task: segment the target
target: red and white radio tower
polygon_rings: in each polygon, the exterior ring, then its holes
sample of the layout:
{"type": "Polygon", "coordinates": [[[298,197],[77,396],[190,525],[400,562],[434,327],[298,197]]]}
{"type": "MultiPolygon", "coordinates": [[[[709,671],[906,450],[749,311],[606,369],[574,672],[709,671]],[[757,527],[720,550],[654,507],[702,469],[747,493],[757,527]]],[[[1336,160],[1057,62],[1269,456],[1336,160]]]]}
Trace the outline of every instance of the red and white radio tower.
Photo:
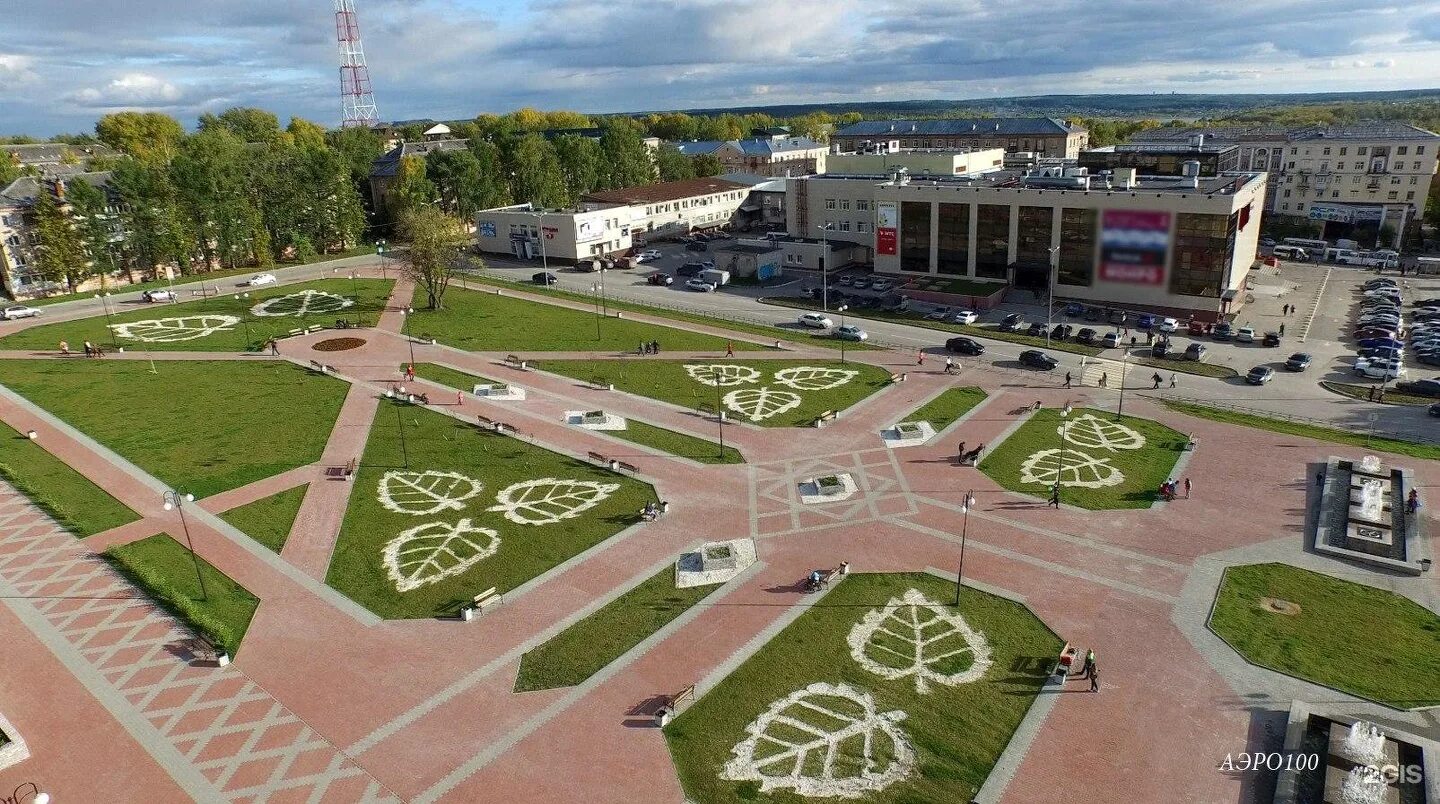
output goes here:
{"type": "Polygon", "coordinates": [[[378,114],[364,53],[355,9],[354,0],[334,0],[337,35],[340,58],[340,69],[342,112],[342,127],[370,126],[378,122],[378,114]]]}

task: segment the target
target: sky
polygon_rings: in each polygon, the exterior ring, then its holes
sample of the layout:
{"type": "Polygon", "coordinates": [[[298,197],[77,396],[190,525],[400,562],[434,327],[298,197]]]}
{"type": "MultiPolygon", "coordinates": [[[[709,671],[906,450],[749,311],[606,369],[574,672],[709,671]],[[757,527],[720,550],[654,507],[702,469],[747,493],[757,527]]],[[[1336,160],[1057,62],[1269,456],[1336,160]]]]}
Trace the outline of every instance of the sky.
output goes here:
{"type": "MultiPolygon", "coordinates": [[[[775,104],[1092,93],[1357,91],[1440,87],[1440,0],[1391,5],[1356,0],[1219,0],[1201,3],[1166,0],[689,0],[355,0],[381,118],[457,119],[526,107],[601,112],[775,104]]],[[[332,0],[50,0],[0,6],[0,133],[40,135],[91,130],[99,115],[125,109],[164,111],[192,127],[198,114],[252,105],[334,126],[339,122],[339,86],[332,0]]]]}

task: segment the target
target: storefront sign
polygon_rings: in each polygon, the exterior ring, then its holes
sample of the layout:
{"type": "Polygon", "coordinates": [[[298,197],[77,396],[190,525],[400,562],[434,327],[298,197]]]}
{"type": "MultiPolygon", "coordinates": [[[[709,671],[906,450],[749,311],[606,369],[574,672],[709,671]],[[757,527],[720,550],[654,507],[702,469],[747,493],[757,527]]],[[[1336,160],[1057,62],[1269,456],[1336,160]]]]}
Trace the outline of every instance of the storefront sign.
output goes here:
{"type": "Polygon", "coordinates": [[[1104,281],[1134,284],[1158,285],[1163,283],[1168,248],[1171,212],[1112,210],[1103,211],[1101,237],[1101,261],[1098,278],[1104,281]]]}
{"type": "Polygon", "coordinates": [[[876,203],[877,216],[876,229],[876,253],[883,255],[894,255],[898,254],[897,243],[898,211],[895,202],[881,202],[876,203]]]}
{"type": "Polygon", "coordinates": [[[1345,223],[1378,222],[1382,220],[1385,208],[1378,206],[1360,206],[1340,204],[1315,203],[1308,209],[1308,219],[1345,223]]]}
{"type": "Polygon", "coordinates": [[[496,237],[496,224],[492,221],[480,221],[478,226],[479,230],[479,235],[482,237],[487,237],[491,238],[496,237]]]}

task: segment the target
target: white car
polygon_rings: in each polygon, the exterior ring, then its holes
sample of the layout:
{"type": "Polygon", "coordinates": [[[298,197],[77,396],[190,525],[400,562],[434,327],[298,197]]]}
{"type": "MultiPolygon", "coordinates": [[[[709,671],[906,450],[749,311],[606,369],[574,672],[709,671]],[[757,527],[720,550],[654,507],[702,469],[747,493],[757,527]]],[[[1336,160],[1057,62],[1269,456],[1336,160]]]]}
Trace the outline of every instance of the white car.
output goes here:
{"type": "Polygon", "coordinates": [[[1179,326],[1178,319],[1167,317],[1162,319],[1158,327],[1159,331],[1167,334],[1174,333],[1179,326]]]}
{"type": "Polygon", "coordinates": [[[871,286],[873,290],[883,292],[889,290],[893,285],[890,279],[880,278],[874,280],[871,286]]]}
{"type": "Polygon", "coordinates": [[[655,249],[648,249],[637,255],[637,260],[642,261],[650,261],[660,259],[662,255],[660,251],[655,249]]]}
{"type": "Polygon", "coordinates": [[[944,321],[950,314],[950,308],[947,306],[940,306],[935,308],[924,317],[929,320],[935,320],[944,321]]]}
{"type": "Polygon", "coordinates": [[[7,320],[12,320],[29,317],[36,317],[40,315],[40,310],[30,307],[22,305],[17,305],[4,308],[0,313],[0,318],[7,320]]]}
{"type": "Polygon", "coordinates": [[[1374,379],[1397,379],[1407,376],[1407,369],[1395,361],[1388,360],[1384,361],[1372,361],[1364,358],[1360,358],[1355,361],[1353,369],[1355,374],[1374,379]]]}
{"type": "Polygon", "coordinates": [[[949,321],[953,323],[969,325],[974,324],[978,319],[978,314],[970,310],[957,310],[951,314],[949,321]]]}
{"type": "Polygon", "coordinates": [[[818,329],[830,329],[833,325],[832,320],[820,313],[804,313],[798,317],[798,323],[803,326],[818,329]]]}
{"type": "Polygon", "coordinates": [[[686,289],[701,292],[711,292],[717,289],[715,285],[697,277],[686,281],[685,285],[686,289]]]}
{"type": "Polygon", "coordinates": [[[716,262],[709,260],[704,261],[699,262],[705,270],[712,270],[716,269],[716,262]]]}
{"type": "Polygon", "coordinates": [[[260,273],[251,277],[248,281],[248,286],[259,286],[277,283],[277,279],[275,275],[271,273],[260,273]]]}
{"type": "Polygon", "coordinates": [[[845,325],[836,329],[834,333],[835,337],[844,340],[849,340],[862,342],[868,339],[868,333],[858,326],[854,325],[845,325]]]}
{"type": "Polygon", "coordinates": [[[1255,330],[1250,327],[1241,327],[1234,333],[1234,340],[1241,343],[1253,343],[1255,339],[1255,330]]]}
{"type": "Polygon", "coordinates": [[[162,289],[145,291],[141,295],[143,300],[150,303],[162,301],[172,301],[175,297],[174,293],[168,290],[162,289]]]}

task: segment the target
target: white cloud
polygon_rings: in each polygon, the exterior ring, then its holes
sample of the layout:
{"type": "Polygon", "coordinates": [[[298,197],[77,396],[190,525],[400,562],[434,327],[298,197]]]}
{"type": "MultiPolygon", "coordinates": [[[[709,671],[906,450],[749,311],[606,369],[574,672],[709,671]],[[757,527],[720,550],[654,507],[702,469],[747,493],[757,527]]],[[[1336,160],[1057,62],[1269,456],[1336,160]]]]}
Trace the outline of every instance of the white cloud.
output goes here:
{"type": "Polygon", "coordinates": [[[128,73],[113,79],[103,88],[85,88],[69,94],[68,99],[79,105],[94,107],[154,106],[169,106],[181,98],[182,92],[176,85],[156,76],[143,73],[128,73]]]}
{"type": "Polygon", "coordinates": [[[0,95],[3,95],[7,88],[13,88],[23,83],[27,83],[37,80],[40,76],[32,69],[33,59],[24,55],[0,53],[0,95]]]}

